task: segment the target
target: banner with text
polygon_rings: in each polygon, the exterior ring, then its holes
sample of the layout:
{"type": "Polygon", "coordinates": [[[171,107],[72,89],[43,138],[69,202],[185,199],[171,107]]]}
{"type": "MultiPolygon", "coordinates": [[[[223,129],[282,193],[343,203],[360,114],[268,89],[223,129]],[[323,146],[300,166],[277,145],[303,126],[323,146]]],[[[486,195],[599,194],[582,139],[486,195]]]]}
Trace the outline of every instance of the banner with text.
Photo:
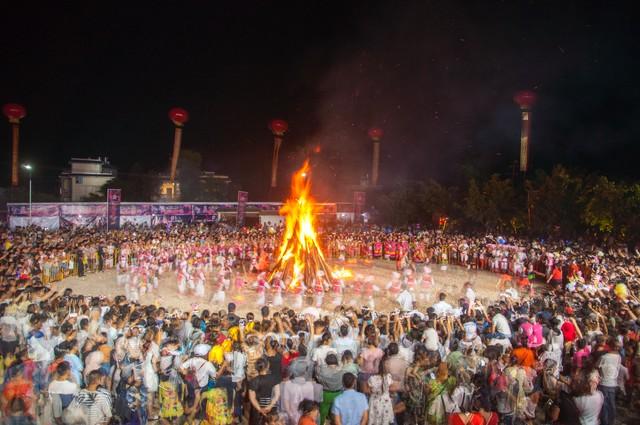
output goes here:
{"type": "Polygon", "coordinates": [[[237,217],[237,227],[239,228],[244,225],[245,215],[246,208],[248,200],[248,192],[244,191],[238,191],[237,217]]]}
{"type": "Polygon", "coordinates": [[[107,227],[109,229],[120,229],[120,213],[121,193],[121,189],[107,189],[107,208],[108,212],[107,227]]]}

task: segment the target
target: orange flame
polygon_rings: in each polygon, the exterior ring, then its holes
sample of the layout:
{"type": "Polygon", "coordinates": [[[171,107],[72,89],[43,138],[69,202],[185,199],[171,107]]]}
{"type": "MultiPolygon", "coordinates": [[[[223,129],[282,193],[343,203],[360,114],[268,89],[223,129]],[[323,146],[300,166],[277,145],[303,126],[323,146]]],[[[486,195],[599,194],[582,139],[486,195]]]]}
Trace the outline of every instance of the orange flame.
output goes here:
{"type": "Polygon", "coordinates": [[[349,279],[353,278],[353,274],[351,270],[343,268],[338,268],[340,269],[335,269],[332,273],[332,277],[336,279],[349,279]]]}
{"type": "Polygon", "coordinates": [[[283,278],[290,277],[292,282],[288,285],[292,288],[299,286],[302,280],[315,278],[318,271],[329,271],[318,242],[314,224],[315,204],[310,195],[311,184],[309,164],[306,160],[302,167],[293,175],[290,197],[280,210],[280,214],[285,216],[285,228],[276,266],[272,273],[272,277],[277,272],[282,272],[283,278]]]}

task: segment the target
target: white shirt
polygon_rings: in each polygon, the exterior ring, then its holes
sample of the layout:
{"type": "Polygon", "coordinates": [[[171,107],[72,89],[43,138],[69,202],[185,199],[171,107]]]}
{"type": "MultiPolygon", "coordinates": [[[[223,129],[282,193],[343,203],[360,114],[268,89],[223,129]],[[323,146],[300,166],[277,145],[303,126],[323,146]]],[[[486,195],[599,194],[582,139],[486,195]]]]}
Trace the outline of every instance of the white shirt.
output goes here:
{"type": "Polygon", "coordinates": [[[621,363],[621,356],[617,353],[611,352],[604,355],[600,358],[599,365],[601,377],[600,385],[608,387],[617,387],[617,380],[621,363]]]}
{"type": "Polygon", "coordinates": [[[445,301],[439,301],[433,305],[434,313],[438,316],[440,316],[451,311],[452,310],[452,306],[448,303],[445,301]]]}
{"type": "Polygon", "coordinates": [[[345,351],[350,350],[355,359],[357,356],[359,351],[358,348],[358,343],[354,339],[349,336],[345,337],[341,337],[335,338],[333,342],[333,346],[336,350],[340,360],[340,358],[345,351]]]}
{"type": "Polygon", "coordinates": [[[411,349],[405,347],[401,344],[398,345],[399,355],[403,357],[407,362],[409,364],[413,363],[414,357],[414,351],[411,349]]]}
{"type": "Polygon", "coordinates": [[[434,328],[427,328],[424,333],[425,344],[424,344],[426,349],[430,351],[437,351],[438,349],[439,338],[437,332],[434,328]]]}
{"type": "Polygon", "coordinates": [[[512,336],[511,335],[511,330],[508,321],[505,316],[500,313],[498,313],[493,316],[492,321],[495,327],[495,331],[500,333],[508,337],[512,336]]]}
{"type": "Polygon", "coordinates": [[[66,380],[64,381],[53,380],[49,385],[48,390],[49,394],[76,394],[79,390],[78,384],[66,380]]]}
{"type": "Polygon", "coordinates": [[[413,308],[413,297],[409,291],[405,289],[400,293],[396,299],[396,301],[400,304],[402,312],[403,311],[411,311],[413,308]]]}
{"type": "Polygon", "coordinates": [[[18,327],[18,323],[15,317],[8,315],[4,315],[0,320],[0,325],[2,336],[2,340],[8,342],[12,342],[17,340],[18,327]]]}
{"type": "Polygon", "coordinates": [[[311,360],[315,362],[317,366],[324,366],[326,357],[329,353],[333,353],[337,355],[336,349],[328,345],[321,345],[314,349],[311,360]]]}
{"type": "Polygon", "coordinates": [[[603,394],[599,391],[595,391],[593,394],[573,398],[576,406],[580,414],[579,418],[581,425],[600,425],[599,415],[603,406],[604,400],[603,394]]]}
{"type": "Polygon", "coordinates": [[[474,291],[470,286],[469,288],[467,288],[465,293],[465,297],[468,301],[470,306],[473,306],[475,303],[476,295],[474,291]]]}
{"type": "Polygon", "coordinates": [[[208,384],[209,378],[216,379],[216,369],[213,364],[203,358],[199,358],[191,358],[184,362],[181,367],[189,371],[194,371],[199,387],[204,387],[208,384]]]}

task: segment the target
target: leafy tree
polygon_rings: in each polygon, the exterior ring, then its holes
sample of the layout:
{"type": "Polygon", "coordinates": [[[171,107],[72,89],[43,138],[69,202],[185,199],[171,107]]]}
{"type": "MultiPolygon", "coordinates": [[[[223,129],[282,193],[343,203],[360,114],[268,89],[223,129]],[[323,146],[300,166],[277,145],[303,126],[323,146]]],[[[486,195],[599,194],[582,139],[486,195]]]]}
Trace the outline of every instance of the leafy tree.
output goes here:
{"type": "Polygon", "coordinates": [[[160,180],[158,176],[145,172],[137,162],[132,167],[130,171],[126,173],[120,173],[114,178],[105,183],[98,192],[84,198],[85,201],[98,202],[106,202],[106,195],[107,189],[115,188],[122,190],[122,200],[128,202],[149,202],[154,200],[158,195],[160,180]]]}
{"type": "Polygon", "coordinates": [[[523,227],[523,215],[521,209],[519,200],[512,182],[510,179],[503,179],[496,175],[492,175],[490,179],[488,180],[480,187],[475,179],[471,179],[465,200],[465,215],[469,221],[483,226],[486,231],[517,231],[523,227]]]}
{"type": "Polygon", "coordinates": [[[583,189],[583,177],[571,175],[563,166],[555,166],[550,175],[541,171],[537,173],[535,179],[526,183],[526,188],[528,195],[528,205],[530,214],[528,218],[531,232],[538,235],[544,235],[554,230],[566,235],[575,235],[583,229],[580,220],[580,199],[583,189]]]}
{"type": "Polygon", "coordinates": [[[397,186],[378,195],[373,202],[385,223],[397,225],[404,225],[414,223],[432,223],[435,216],[451,214],[455,208],[452,194],[454,191],[443,186],[432,180],[424,182],[411,182],[397,186]]]}
{"type": "Polygon", "coordinates": [[[604,176],[599,176],[586,188],[581,197],[581,202],[583,206],[582,213],[582,219],[586,225],[600,233],[610,234],[614,233],[619,222],[621,206],[624,199],[624,187],[615,183],[604,176]]]}
{"type": "Polygon", "coordinates": [[[189,150],[181,150],[180,157],[178,163],[177,181],[179,182],[180,188],[180,199],[183,201],[196,201],[202,194],[201,180],[200,177],[202,172],[201,168],[202,162],[202,156],[197,152],[189,150]]]}

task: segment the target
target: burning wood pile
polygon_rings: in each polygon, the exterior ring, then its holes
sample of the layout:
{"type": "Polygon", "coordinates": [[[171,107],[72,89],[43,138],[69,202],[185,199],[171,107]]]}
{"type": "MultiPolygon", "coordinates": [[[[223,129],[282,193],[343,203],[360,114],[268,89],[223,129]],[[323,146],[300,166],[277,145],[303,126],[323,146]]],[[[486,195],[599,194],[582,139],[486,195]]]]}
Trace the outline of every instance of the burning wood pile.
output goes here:
{"type": "MultiPolygon", "coordinates": [[[[305,161],[304,165],[292,176],[291,194],[289,198],[281,209],[280,214],[285,216],[286,224],[276,263],[269,276],[269,282],[276,277],[284,281],[288,290],[292,290],[302,285],[309,288],[314,281],[320,277],[331,279],[334,275],[326,261],[318,241],[314,223],[315,204],[310,195],[311,182],[309,162],[305,161]]],[[[340,273],[345,273],[344,268],[340,273]]]]}

